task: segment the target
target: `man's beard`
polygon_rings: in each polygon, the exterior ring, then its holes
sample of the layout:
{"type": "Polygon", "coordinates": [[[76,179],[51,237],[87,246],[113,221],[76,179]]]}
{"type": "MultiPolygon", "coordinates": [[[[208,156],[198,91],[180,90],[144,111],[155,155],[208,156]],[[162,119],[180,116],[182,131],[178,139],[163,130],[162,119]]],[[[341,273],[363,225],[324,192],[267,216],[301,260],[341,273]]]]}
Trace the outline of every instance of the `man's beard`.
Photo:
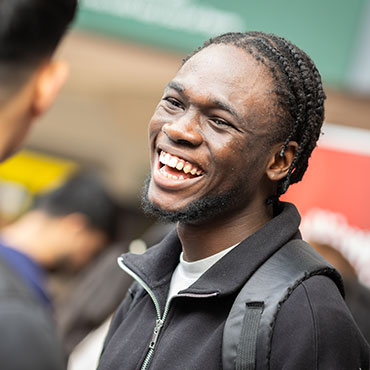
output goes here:
{"type": "Polygon", "coordinates": [[[240,196],[243,188],[241,183],[236,183],[234,187],[223,193],[212,196],[207,196],[192,202],[181,210],[173,211],[169,211],[163,210],[150,201],[148,197],[149,186],[151,179],[150,173],[145,181],[142,193],[141,201],[142,207],[145,213],[157,217],[160,221],[168,223],[174,223],[176,222],[192,224],[200,223],[203,221],[215,219],[222,214],[224,214],[237,206],[240,200],[240,196]]]}

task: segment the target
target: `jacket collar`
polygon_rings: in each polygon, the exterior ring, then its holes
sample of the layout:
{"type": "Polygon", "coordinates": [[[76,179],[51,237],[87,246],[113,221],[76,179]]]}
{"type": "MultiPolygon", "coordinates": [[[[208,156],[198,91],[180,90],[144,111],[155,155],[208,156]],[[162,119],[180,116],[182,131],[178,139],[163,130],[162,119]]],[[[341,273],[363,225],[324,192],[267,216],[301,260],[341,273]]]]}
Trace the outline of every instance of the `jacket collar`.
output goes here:
{"type": "MultiPolygon", "coordinates": [[[[181,293],[198,294],[207,294],[216,292],[220,295],[232,294],[238,291],[263,262],[291,239],[301,237],[298,229],[300,222],[300,217],[295,205],[281,201],[278,215],[242,242],[235,248],[222,258],[199,278],[195,283],[181,293]]],[[[176,230],[172,230],[159,244],[149,249],[144,255],[136,255],[129,253],[122,256],[126,266],[132,270],[154,290],[169,283],[173,272],[179,262],[179,256],[182,249],[176,230]]]]}

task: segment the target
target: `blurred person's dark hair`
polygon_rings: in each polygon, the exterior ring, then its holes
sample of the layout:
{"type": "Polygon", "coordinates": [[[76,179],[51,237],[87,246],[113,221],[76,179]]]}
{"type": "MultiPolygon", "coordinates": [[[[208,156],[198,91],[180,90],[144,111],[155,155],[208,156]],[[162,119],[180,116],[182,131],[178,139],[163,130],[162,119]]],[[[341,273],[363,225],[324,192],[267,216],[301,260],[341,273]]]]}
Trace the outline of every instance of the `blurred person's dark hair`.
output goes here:
{"type": "Polygon", "coordinates": [[[3,95],[8,96],[24,83],[34,69],[44,61],[50,59],[66,29],[71,22],[75,14],[77,6],[77,0],[0,0],[0,93],[0,103],[4,100],[3,95]]]}
{"type": "Polygon", "coordinates": [[[116,232],[118,212],[118,207],[115,201],[108,192],[106,187],[102,181],[97,175],[87,172],[82,172],[74,175],[58,188],[52,191],[37,197],[32,205],[31,210],[40,210],[52,217],[59,217],[68,215],[74,213],[79,213],[85,216],[90,226],[105,233],[109,241],[115,240],[116,232]]]}

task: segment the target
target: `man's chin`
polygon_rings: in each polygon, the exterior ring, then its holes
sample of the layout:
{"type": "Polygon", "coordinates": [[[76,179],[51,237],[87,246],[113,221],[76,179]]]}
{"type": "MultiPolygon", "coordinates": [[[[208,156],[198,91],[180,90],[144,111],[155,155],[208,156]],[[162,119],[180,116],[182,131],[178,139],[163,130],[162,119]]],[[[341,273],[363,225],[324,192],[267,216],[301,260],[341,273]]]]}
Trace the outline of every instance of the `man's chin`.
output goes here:
{"type": "Polygon", "coordinates": [[[159,221],[166,223],[174,223],[178,221],[179,221],[177,212],[172,210],[166,210],[162,208],[158,205],[151,201],[148,196],[148,192],[142,194],[141,204],[143,209],[144,213],[150,216],[154,216],[155,218],[159,219],[159,221]]]}
{"type": "Polygon", "coordinates": [[[167,210],[149,199],[150,177],[149,175],[145,182],[142,194],[142,198],[141,200],[143,211],[147,214],[153,216],[166,223],[174,223],[178,222],[186,224],[201,224],[218,218],[233,205],[238,197],[235,197],[235,190],[232,189],[224,194],[198,199],[190,203],[181,209],[171,210],[167,210]]]}

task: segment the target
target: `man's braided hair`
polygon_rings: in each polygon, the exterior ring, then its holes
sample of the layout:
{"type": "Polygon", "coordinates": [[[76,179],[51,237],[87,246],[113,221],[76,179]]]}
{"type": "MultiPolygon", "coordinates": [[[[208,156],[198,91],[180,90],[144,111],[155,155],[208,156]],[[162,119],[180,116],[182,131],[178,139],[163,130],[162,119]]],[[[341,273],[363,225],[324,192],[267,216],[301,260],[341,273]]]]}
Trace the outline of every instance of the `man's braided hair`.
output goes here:
{"type": "Polygon", "coordinates": [[[270,200],[278,200],[280,196],[285,193],[290,185],[301,180],[308,166],[308,160],[319,138],[324,117],[324,105],[325,95],[322,85],[321,77],[315,65],[309,56],[292,43],[281,37],[261,32],[247,32],[243,33],[227,33],[210,39],[184,59],[184,63],[201,50],[212,45],[232,45],[242,49],[254,57],[256,61],[265,65],[272,74],[275,85],[272,93],[277,97],[277,109],[275,109],[275,116],[278,121],[275,125],[277,129],[274,133],[273,142],[284,142],[280,155],[283,156],[289,141],[296,141],[299,145],[288,173],[286,177],[279,182],[276,194],[270,200]]]}

